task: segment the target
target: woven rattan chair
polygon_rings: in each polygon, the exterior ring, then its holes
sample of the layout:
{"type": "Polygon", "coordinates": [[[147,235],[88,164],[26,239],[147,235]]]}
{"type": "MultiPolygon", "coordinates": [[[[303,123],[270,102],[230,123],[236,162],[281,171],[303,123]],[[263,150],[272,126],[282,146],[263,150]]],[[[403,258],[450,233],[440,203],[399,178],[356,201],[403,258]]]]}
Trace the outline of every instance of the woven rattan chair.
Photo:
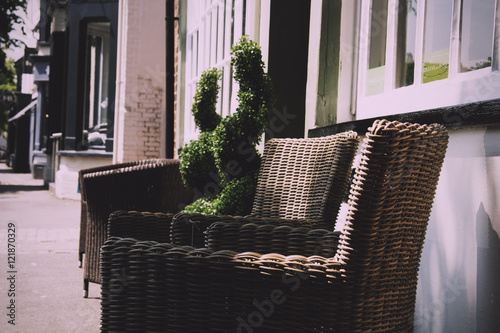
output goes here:
{"type": "Polygon", "coordinates": [[[116,169],[122,169],[126,167],[130,167],[136,165],[141,162],[135,161],[136,162],[131,162],[108,165],[98,167],[83,169],[79,170],[78,176],[79,178],[79,184],[81,196],[81,211],[80,226],[79,249],[79,266],[82,267],[83,263],[83,255],[85,252],[86,230],[88,217],[87,201],[85,188],[85,184],[83,180],[84,175],[93,173],[102,172],[109,172],[116,169]]]}
{"type": "Polygon", "coordinates": [[[193,200],[193,193],[184,187],[179,170],[179,160],[165,159],[151,159],[91,169],[80,170],[82,197],[82,211],[80,237],[80,243],[81,247],[79,257],[84,253],[84,298],[88,295],[89,282],[100,283],[99,262],[99,251],[107,238],[107,223],[111,213],[119,209],[151,211],[169,213],[171,217],[193,200]]]}
{"type": "MultiPolygon", "coordinates": [[[[289,225],[293,227],[305,226],[333,230],[340,206],[345,197],[354,156],[358,145],[358,136],[352,131],[321,138],[295,139],[272,139],[266,143],[255,196],[251,214],[245,217],[221,216],[181,213],[177,214],[172,221],[171,240],[173,244],[186,245],[197,247],[211,247],[209,243],[205,243],[205,232],[209,226],[216,222],[221,222],[239,225],[250,223],[257,225],[269,224],[277,226],[289,225]]],[[[238,238],[233,238],[233,245],[239,244],[238,238]]],[[[234,246],[226,244],[234,250],[234,246]]]]}
{"type": "MultiPolygon", "coordinates": [[[[448,139],[446,130],[441,125],[422,125],[383,121],[374,122],[364,141],[360,163],[356,170],[350,192],[347,220],[340,236],[339,247],[331,257],[301,255],[301,248],[295,255],[244,253],[228,250],[214,251],[206,248],[176,247],[170,244],[135,240],[111,237],[102,249],[102,331],[123,331],[139,327],[152,331],[173,332],[412,332],[419,263],[428,221],[448,139]]],[[[310,239],[311,247],[321,249],[321,241],[310,239]]],[[[221,232],[215,241],[221,242],[230,237],[221,232]]],[[[302,228],[302,234],[309,234],[313,230],[302,228]]],[[[263,237],[266,233],[254,233],[256,238],[263,237]]]]}

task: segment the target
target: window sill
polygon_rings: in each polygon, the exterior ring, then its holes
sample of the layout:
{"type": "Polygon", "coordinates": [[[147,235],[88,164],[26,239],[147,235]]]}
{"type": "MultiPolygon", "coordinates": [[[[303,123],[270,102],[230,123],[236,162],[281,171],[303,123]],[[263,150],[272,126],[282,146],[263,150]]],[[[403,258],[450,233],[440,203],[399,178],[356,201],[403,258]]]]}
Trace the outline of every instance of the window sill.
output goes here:
{"type": "Polygon", "coordinates": [[[491,100],[453,106],[399,114],[378,117],[347,122],[311,129],[308,132],[308,137],[320,137],[339,133],[351,130],[355,131],[359,134],[363,135],[376,119],[386,119],[392,121],[408,122],[424,124],[429,124],[436,123],[441,124],[448,128],[457,128],[492,125],[500,123],[500,99],[491,100]]]}
{"type": "Polygon", "coordinates": [[[99,150],[91,150],[81,151],[69,150],[65,150],[63,151],[59,151],[58,154],[60,156],[67,156],[72,157],[70,156],[81,157],[88,157],[93,158],[91,157],[107,158],[111,158],[113,157],[113,153],[99,150]]]}

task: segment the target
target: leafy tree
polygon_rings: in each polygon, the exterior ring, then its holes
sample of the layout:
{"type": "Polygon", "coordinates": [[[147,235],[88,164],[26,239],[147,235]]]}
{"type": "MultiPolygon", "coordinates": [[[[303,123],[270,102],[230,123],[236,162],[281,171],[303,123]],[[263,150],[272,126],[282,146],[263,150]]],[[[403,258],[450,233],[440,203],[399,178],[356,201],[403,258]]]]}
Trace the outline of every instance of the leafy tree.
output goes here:
{"type": "MultiPolygon", "coordinates": [[[[0,98],[6,93],[11,93],[16,90],[15,77],[14,60],[10,59],[5,62],[6,71],[0,71],[0,98]]],[[[0,100],[0,133],[7,130],[8,105],[3,103],[1,99],[0,100]]]]}
{"type": "MultiPolygon", "coordinates": [[[[18,15],[18,10],[26,11],[27,4],[26,0],[2,0],[0,6],[0,72],[7,72],[8,70],[5,64],[6,58],[5,50],[11,47],[20,47],[23,43],[20,39],[10,38],[10,34],[14,29],[15,24],[23,24],[24,20],[18,15]]],[[[22,32],[25,33],[23,28],[22,32]]]]}
{"type": "MultiPolygon", "coordinates": [[[[15,71],[13,65],[13,60],[7,60],[5,50],[12,47],[20,47],[23,43],[21,40],[13,38],[9,36],[13,30],[15,24],[23,24],[24,22],[22,18],[18,15],[18,10],[26,11],[26,0],[2,0],[0,4],[0,95],[6,92],[13,92],[15,89],[15,71]]],[[[7,123],[7,114],[6,105],[0,102],[0,132],[6,129],[7,123]]]]}

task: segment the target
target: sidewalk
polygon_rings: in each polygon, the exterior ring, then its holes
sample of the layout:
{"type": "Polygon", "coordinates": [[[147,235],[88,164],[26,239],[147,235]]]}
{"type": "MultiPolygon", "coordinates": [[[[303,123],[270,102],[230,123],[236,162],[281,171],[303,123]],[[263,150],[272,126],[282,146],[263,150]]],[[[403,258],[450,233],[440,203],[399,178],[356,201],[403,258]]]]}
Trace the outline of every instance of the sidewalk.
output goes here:
{"type": "Polygon", "coordinates": [[[80,202],[75,200],[63,200],[57,198],[44,189],[42,180],[34,180],[30,174],[16,174],[0,160],[0,309],[0,332],[99,332],[100,318],[99,285],[91,284],[88,299],[82,298],[83,282],[83,269],[78,267],[78,247],[80,212],[80,202]],[[15,236],[15,258],[8,258],[8,244],[15,236]],[[15,326],[9,323],[11,312],[15,315],[15,326]],[[7,229],[15,225],[15,232],[7,229]],[[12,301],[16,308],[12,310],[12,301]]]}

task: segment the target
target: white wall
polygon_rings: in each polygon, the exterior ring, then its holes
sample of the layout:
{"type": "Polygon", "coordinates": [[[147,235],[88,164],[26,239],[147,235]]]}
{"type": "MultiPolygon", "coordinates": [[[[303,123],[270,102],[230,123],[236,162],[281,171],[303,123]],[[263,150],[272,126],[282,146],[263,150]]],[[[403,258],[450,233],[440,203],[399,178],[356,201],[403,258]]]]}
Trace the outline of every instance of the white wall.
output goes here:
{"type": "Polygon", "coordinates": [[[165,107],[165,85],[166,75],[165,40],[166,36],[165,11],[165,0],[125,0],[120,2],[119,15],[119,28],[117,70],[117,80],[115,124],[116,137],[114,151],[114,162],[123,162],[149,158],[157,158],[165,156],[165,107]]]}
{"type": "Polygon", "coordinates": [[[59,171],[58,169],[55,175],[55,194],[58,198],[67,199],[80,200],[80,194],[78,190],[78,170],[96,167],[111,164],[111,158],[107,158],[75,156],[60,156],[59,171]]]}
{"type": "Polygon", "coordinates": [[[500,267],[499,237],[500,233],[500,211],[498,206],[500,190],[500,126],[487,127],[450,131],[450,143],[443,167],[425,242],[420,271],[415,322],[416,332],[495,332],[492,323],[496,321],[496,330],[500,327],[498,313],[492,317],[492,302],[500,289],[498,272],[500,267]]]}
{"type": "MultiPolygon", "coordinates": [[[[480,127],[449,131],[450,140],[439,182],[429,222],[421,260],[418,284],[415,319],[415,333],[470,333],[497,332],[500,327],[499,305],[500,285],[500,125],[488,127],[480,127]]],[[[343,204],[335,230],[341,230],[347,213],[347,204],[343,204]]],[[[355,162],[359,160],[359,153],[355,162]]]]}

